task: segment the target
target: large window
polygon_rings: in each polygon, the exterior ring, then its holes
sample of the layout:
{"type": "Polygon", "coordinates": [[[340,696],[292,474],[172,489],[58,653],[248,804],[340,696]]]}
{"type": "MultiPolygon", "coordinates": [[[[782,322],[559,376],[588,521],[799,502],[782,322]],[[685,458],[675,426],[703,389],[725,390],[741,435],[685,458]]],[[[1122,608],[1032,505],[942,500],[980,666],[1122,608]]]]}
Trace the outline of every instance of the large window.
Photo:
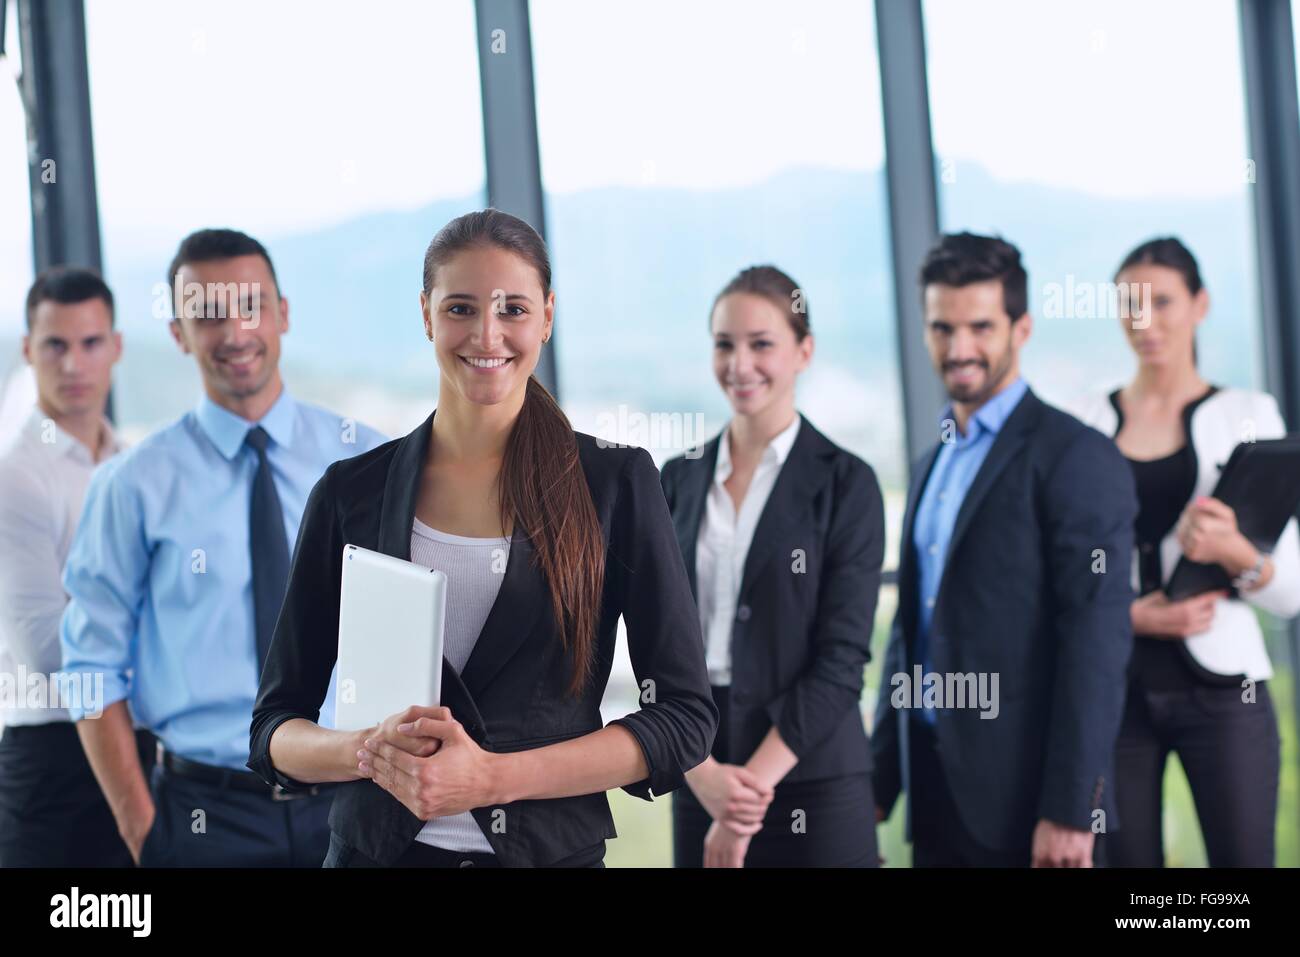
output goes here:
{"type": "MultiPolygon", "coordinates": [[[[577,428],[595,432],[617,419],[622,403],[633,413],[701,413],[709,438],[725,423],[729,409],[712,376],[708,314],[714,295],[742,267],[771,262],[789,273],[805,289],[816,346],[814,362],[799,384],[799,406],[820,429],[873,463],[887,484],[898,488],[905,473],[882,174],[883,150],[873,16],[869,4],[823,0],[801,4],[672,0],[648,13],[638,6],[552,0],[531,5],[538,115],[549,234],[556,270],[559,377],[563,401],[577,428]]],[[[664,441],[650,449],[660,460],[680,451],[664,441]]]]}
{"type": "Polygon", "coordinates": [[[1211,314],[1199,333],[1199,362],[1204,376],[1223,385],[1261,385],[1250,190],[1254,174],[1247,147],[1237,4],[1231,0],[1200,0],[1192,12],[1182,0],[1096,0],[1086,3],[1043,3],[1032,0],[928,0],[925,4],[929,80],[943,228],[999,232],[1021,248],[1031,277],[1031,309],[1038,322],[1024,358],[1027,375],[1045,397],[1065,402],[1080,392],[1120,384],[1135,368],[1114,312],[1104,307],[1104,287],[1129,249],[1152,236],[1178,235],[1197,256],[1211,297],[1211,314]]]}
{"type": "Polygon", "coordinates": [[[26,142],[26,120],[16,79],[21,69],[16,0],[0,0],[0,4],[8,4],[4,59],[0,57],[0,208],[5,212],[0,218],[0,289],[5,293],[0,299],[0,446],[22,421],[35,398],[35,387],[21,355],[21,336],[25,330],[24,299],[33,278],[32,240],[26,142]]]}
{"type": "MultiPolygon", "coordinates": [[[[885,489],[891,534],[899,528],[906,474],[882,169],[883,140],[872,6],[851,0],[812,0],[806,3],[668,0],[653,7],[572,0],[541,0],[531,5],[538,119],[548,234],[556,268],[558,372],[562,401],[577,429],[647,447],[659,463],[720,431],[730,412],[711,371],[710,307],[718,291],[743,267],[770,262],[792,275],[806,295],[816,354],[798,386],[798,406],[820,430],[873,464],[885,489]],[[680,416],[681,431],[654,430],[654,416],[680,416]]],[[[667,810],[615,797],[621,841],[611,848],[611,863],[668,863],[667,810]]],[[[630,668],[620,659],[605,703],[610,716],[627,708],[630,668]]],[[[880,657],[868,674],[864,708],[871,708],[880,657]]],[[[877,622],[887,623],[894,590],[886,588],[877,622]]],[[[890,539],[886,562],[896,562],[897,545],[890,539]]]]}
{"type": "Polygon", "coordinates": [[[472,0],[393,3],[372,11],[350,2],[136,2],[125,17],[116,2],[87,0],[87,30],[96,157],[107,277],[116,291],[126,346],[116,394],[118,417],[131,438],[169,421],[193,404],[201,388],[193,360],[179,355],[155,309],[156,290],[181,237],[198,227],[229,226],[247,231],[267,244],[291,308],[282,361],[292,392],[394,434],[412,429],[428,412],[436,395],[437,365],[422,332],[418,306],[423,251],[435,231],[455,215],[483,205],[484,162],[472,0]]]}

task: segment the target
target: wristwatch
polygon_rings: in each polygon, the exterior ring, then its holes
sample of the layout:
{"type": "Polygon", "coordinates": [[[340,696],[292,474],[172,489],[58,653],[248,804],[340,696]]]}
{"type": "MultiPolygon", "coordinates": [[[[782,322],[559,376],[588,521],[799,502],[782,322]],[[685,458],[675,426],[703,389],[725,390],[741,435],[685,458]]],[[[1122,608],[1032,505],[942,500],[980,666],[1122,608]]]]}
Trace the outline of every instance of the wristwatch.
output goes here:
{"type": "Polygon", "coordinates": [[[1263,551],[1257,553],[1257,560],[1253,567],[1243,570],[1237,577],[1232,580],[1232,587],[1239,592],[1248,591],[1254,588],[1261,579],[1265,564],[1268,557],[1263,551]]]}

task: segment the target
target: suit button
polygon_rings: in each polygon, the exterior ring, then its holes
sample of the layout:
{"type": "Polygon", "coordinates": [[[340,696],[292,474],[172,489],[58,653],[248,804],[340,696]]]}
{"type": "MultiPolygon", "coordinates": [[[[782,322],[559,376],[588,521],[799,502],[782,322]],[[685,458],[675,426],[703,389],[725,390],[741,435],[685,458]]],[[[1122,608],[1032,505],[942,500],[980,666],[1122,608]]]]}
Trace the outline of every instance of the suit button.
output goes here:
{"type": "Polygon", "coordinates": [[[737,610],[736,616],[738,621],[745,622],[751,618],[751,608],[747,605],[740,605],[737,610]]]}
{"type": "Polygon", "coordinates": [[[465,859],[460,862],[459,867],[463,868],[470,867],[474,866],[474,862],[469,859],[465,859]]]}

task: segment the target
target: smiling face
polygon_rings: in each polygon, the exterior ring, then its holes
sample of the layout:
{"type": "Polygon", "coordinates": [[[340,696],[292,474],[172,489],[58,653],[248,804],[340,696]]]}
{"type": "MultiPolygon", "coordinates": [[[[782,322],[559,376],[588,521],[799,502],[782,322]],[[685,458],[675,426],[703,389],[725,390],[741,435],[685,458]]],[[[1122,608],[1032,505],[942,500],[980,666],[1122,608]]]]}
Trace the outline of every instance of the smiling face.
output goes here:
{"type": "Polygon", "coordinates": [[[1179,270],[1162,265],[1142,264],[1124,269],[1116,278],[1117,284],[1137,293],[1131,297],[1120,296],[1120,316],[1122,328],[1141,365],[1153,367],[1162,367],[1175,363],[1192,361],[1194,339],[1197,328],[1204,319],[1209,305],[1208,292],[1203,288],[1193,295],[1179,270]]]}
{"type": "Polygon", "coordinates": [[[811,335],[798,340],[788,318],[767,297],[750,293],[731,293],[718,300],[713,312],[711,323],[714,342],[713,365],[715,376],[735,412],[740,415],[758,415],[779,403],[793,404],[796,377],[810,363],[814,341],[811,335]]]}
{"type": "Polygon", "coordinates": [[[103,414],[111,383],[111,369],[121,355],[121,335],[112,329],[112,317],[107,303],[103,299],[96,298],[68,304],[47,300],[39,302],[33,311],[31,329],[23,340],[23,353],[34,372],[40,405],[46,414],[62,417],[103,414]]]}
{"type": "Polygon", "coordinates": [[[429,294],[421,293],[420,300],[427,335],[433,339],[443,385],[469,402],[481,405],[494,405],[513,397],[520,400],[539,358],[543,339],[550,336],[555,306],[555,292],[544,293],[538,272],[526,259],[512,251],[489,245],[464,249],[437,268],[429,294]]]}
{"type": "Polygon", "coordinates": [[[267,261],[258,255],[245,255],[226,259],[182,264],[177,275],[176,318],[171,321],[172,334],[183,352],[196,356],[207,395],[220,405],[242,415],[249,409],[266,405],[279,394],[281,385],[278,364],[281,348],[280,337],[288,331],[288,301],[280,297],[267,261]]]}
{"type": "Polygon", "coordinates": [[[1002,282],[989,280],[958,287],[936,284],[927,285],[924,291],[925,332],[927,347],[949,397],[953,402],[974,409],[980,406],[1018,376],[1018,353],[1033,328],[1028,312],[1013,323],[1004,306],[1002,282]]]}

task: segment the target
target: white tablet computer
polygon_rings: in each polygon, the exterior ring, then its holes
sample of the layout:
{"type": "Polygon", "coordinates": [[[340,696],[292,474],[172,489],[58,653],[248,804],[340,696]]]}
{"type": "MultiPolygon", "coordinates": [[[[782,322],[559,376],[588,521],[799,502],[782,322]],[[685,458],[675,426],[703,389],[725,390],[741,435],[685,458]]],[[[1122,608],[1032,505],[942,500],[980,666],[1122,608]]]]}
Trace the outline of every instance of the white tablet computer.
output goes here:
{"type": "Polygon", "coordinates": [[[445,573],[351,544],[344,547],[339,622],[335,727],[344,731],[371,727],[412,705],[437,706],[440,702],[447,581],[445,573]]]}

